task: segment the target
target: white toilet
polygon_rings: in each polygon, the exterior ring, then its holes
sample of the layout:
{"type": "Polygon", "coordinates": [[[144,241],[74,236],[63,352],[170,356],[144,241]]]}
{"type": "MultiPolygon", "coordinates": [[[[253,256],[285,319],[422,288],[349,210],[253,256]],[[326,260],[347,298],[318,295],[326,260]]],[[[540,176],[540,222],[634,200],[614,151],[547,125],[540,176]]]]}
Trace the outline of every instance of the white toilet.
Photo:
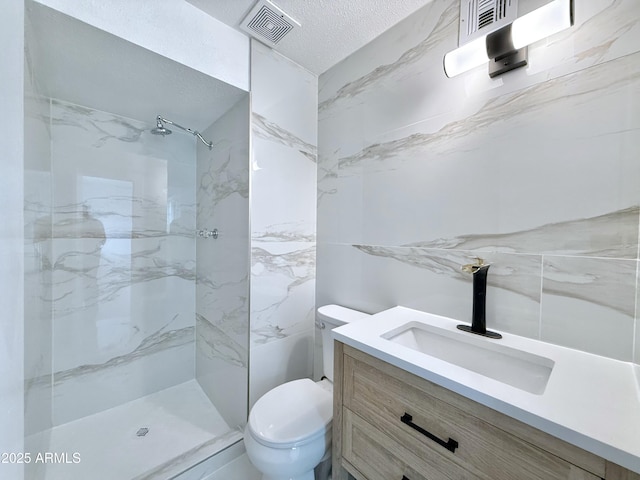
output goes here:
{"type": "MultiPolygon", "coordinates": [[[[330,331],[334,328],[370,315],[336,305],[327,305],[317,309],[317,317],[322,333],[324,380],[316,383],[309,379],[302,379],[289,382],[276,387],[265,394],[252,407],[244,434],[244,441],[247,455],[255,467],[263,474],[262,480],[314,480],[314,467],[331,457],[331,426],[333,403],[333,341],[330,331]]],[[[325,477],[317,480],[328,480],[328,471],[325,477]]]]}

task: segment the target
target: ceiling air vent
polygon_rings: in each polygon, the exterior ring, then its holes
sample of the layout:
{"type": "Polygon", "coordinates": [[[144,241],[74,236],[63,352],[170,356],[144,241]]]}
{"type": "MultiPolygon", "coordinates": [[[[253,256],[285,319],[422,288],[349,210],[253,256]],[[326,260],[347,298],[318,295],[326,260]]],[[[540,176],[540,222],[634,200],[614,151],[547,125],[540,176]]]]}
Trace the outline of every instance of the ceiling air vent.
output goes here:
{"type": "Polygon", "coordinates": [[[460,17],[459,45],[462,45],[492,31],[510,23],[517,18],[517,0],[461,0],[460,17]]]}
{"type": "Polygon", "coordinates": [[[245,31],[255,38],[269,45],[274,46],[280,42],[295,26],[300,27],[299,23],[283,11],[278,7],[268,0],[259,0],[257,3],[241,22],[240,27],[245,31]]]}

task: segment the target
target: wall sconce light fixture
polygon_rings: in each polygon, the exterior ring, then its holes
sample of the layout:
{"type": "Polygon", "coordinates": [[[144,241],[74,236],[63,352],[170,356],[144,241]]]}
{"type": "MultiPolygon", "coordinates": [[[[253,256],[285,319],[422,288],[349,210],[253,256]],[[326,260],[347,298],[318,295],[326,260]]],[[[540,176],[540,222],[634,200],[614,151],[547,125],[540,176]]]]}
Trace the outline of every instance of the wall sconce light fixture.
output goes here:
{"type": "Polygon", "coordinates": [[[549,3],[515,20],[510,24],[476,39],[444,55],[444,69],[447,76],[452,77],[488,62],[489,66],[489,76],[493,77],[522,66],[527,65],[527,46],[572,26],[574,22],[573,13],[573,0],[554,0],[549,3]]]}

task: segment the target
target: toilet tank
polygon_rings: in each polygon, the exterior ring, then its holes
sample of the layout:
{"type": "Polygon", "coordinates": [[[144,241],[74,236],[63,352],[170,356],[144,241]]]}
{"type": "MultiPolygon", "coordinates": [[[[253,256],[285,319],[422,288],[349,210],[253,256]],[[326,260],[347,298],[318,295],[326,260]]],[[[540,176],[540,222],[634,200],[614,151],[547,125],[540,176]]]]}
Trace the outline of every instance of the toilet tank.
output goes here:
{"type": "Polygon", "coordinates": [[[337,305],[326,305],[318,308],[316,317],[318,325],[322,333],[323,374],[331,381],[333,381],[333,362],[334,358],[333,349],[333,340],[331,334],[332,329],[353,321],[359,320],[371,316],[362,312],[337,305]]]}

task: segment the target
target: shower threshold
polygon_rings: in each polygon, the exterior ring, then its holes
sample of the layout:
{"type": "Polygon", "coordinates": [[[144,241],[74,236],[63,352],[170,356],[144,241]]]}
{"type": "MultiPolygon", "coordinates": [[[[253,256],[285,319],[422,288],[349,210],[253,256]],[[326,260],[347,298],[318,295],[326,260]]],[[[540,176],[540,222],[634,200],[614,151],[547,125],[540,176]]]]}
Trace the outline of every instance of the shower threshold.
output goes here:
{"type": "Polygon", "coordinates": [[[194,379],[113,408],[53,428],[26,438],[25,447],[31,454],[32,460],[39,459],[26,465],[26,478],[37,480],[164,480],[172,477],[228,447],[242,438],[242,432],[229,427],[194,379]]]}

